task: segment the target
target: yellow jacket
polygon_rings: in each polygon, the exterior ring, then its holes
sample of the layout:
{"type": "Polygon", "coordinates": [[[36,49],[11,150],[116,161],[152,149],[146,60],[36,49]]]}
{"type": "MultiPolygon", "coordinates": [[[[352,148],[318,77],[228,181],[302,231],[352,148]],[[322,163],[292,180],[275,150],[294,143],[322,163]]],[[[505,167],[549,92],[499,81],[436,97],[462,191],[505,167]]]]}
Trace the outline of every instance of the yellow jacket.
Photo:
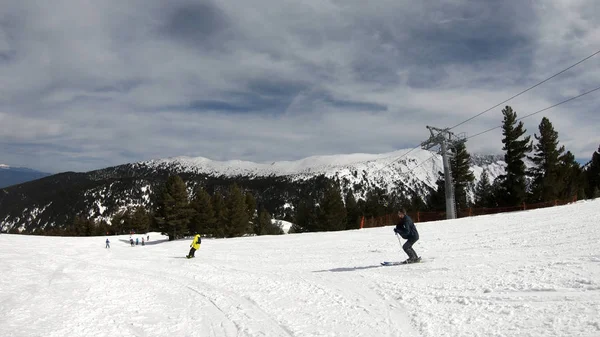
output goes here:
{"type": "Polygon", "coordinates": [[[201,238],[199,234],[196,234],[192,242],[191,247],[192,247],[197,250],[200,248],[201,240],[201,238]]]}

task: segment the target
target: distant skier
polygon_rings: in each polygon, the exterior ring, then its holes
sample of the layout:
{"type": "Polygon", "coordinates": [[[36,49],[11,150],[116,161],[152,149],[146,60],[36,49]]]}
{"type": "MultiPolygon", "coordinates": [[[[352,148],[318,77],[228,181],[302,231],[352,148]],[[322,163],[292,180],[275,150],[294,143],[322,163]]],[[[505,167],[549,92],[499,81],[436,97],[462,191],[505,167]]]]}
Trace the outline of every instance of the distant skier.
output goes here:
{"type": "Polygon", "coordinates": [[[136,238],[135,243],[135,245],[138,245],[139,243],[139,238],[136,238]]]}
{"type": "Polygon", "coordinates": [[[141,242],[142,246],[145,246],[145,242],[143,237],[142,236],[142,241],[141,242]]]}
{"type": "Polygon", "coordinates": [[[132,247],[134,246],[134,242],[132,238],[130,238],[130,243],[132,247]]]}
{"type": "Polygon", "coordinates": [[[406,210],[403,208],[398,211],[399,221],[393,231],[398,235],[407,240],[407,241],[402,247],[404,251],[405,251],[409,258],[404,263],[413,263],[418,262],[422,259],[416,255],[417,254],[412,247],[419,239],[419,235],[415,225],[411,218],[406,214],[406,210]]]}
{"type": "Polygon", "coordinates": [[[106,244],[105,248],[110,248],[110,242],[108,238],[106,240],[106,244]]]}
{"type": "Polygon", "coordinates": [[[185,256],[188,258],[194,258],[195,256],[195,251],[199,249],[200,247],[201,242],[201,238],[200,234],[197,233],[194,237],[194,238],[191,244],[190,245],[191,248],[188,255],[185,256]]]}
{"type": "Polygon", "coordinates": [[[149,235],[147,235],[147,240],[145,241],[149,241],[149,235]]]}

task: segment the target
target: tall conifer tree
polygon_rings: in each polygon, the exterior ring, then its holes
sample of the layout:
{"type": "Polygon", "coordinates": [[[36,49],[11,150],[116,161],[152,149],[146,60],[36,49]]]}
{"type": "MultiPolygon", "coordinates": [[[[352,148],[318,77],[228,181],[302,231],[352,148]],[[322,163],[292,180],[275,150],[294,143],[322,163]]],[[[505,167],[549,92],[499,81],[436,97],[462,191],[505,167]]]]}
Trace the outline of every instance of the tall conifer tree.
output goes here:
{"type": "Polygon", "coordinates": [[[138,233],[144,233],[148,232],[150,223],[150,218],[148,213],[143,206],[136,206],[131,214],[131,219],[132,229],[138,233]]]}
{"type": "Polygon", "coordinates": [[[347,221],[347,214],[342,197],[340,188],[338,184],[334,182],[329,182],[326,187],[323,197],[320,203],[320,208],[321,210],[319,220],[319,230],[334,231],[346,229],[347,221]]]}
{"type": "Polygon", "coordinates": [[[234,237],[241,236],[250,232],[248,211],[245,197],[240,188],[234,183],[230,188],[226,198],[227,216],[226,231],[225,233],[227,237],[234,237]]]}
{"type": "Polygon", "coordinates": [[[437,211],[445,211],[446,209],[445,183],[444,176],[442,172],[438,172],[438,179],[436,182],[437,189],[432,190],[427,199],[427,205],[430,210],[437,211]]]}
{"type": "Polygon", "coordinates": [[[196,191],[193,199],[191,205],[195,212],[190,228],[193,231],[206,235],[214,235],[216,221],[211,198],[207,191],[200,187],[196,191]]]}
{"type": "Polygon", "coordinates": [[[250,192],[246,192],[245,195],[245,202],[247,210],[248,217],[250,222],[254,224],[256,223],[258,215],[257,208],[257,202],[255,197],[250,192]]]}
{"type": "Polygon", "coordinates": [[[263,207],[261,207],[255,227],[255,233],[258,235],[275,235],[284,234],[282,229],[277,223],[273,223],[271,214],[263,207]]]}
{"type": "Polygon", "coordinates": [[[586,195],[590,198],[595,198],[600,197],[600,145],[598,150],[593,153],[592,158],[586,169],[587,190],[586,195]]]}
{"type": "Polygon", "coordinates": [[[185,183],[179,176],[170,176],[167,181],[159,196],[157,204],[157,210],[155,217],[159,230],[164,234],[168,235],[170,240],[181,238],[188,233],[188,225],[194,212],[189,205],[188,195],[185,183]]]}
{"type": "Polygon", "coordinates": [[[454,155],[451,159],[451,169],[454,187],[456,207],[459,210],[468,208],[470,202],[468,198],[468,192],[469,186],[475,179],[475,177],[471,171],[470,166],[470,155],[467,151],[466,146],[464,142],[459,142],[456,147],[452,149],[454,155]]]}
{"type": "Polygon", "coordinates": [[[489,180],[489,176],[487,170],[484,170],[481,175],[480,179],[475,188],[475,198],[474,202],[476,207],[492,207],[493,205],[492,201],[493,193],[493,189],[492,185],[489,180]]]}
{"type": "Polygon", "coordinates": [[[215,219],[214,227],[212,232],[215,237],[225,237],[226,233],[227,217],[227,207],[226,207],[223,195],[217,190],[213,195],[211,199],[211,203],[213,208],[215,219]]]}
{"type": "Polygon", "coordinates": [[[360,215],[360,211],[358,207],[357,202],[352,191],[347,191],[345,198],[345,204],[347,215],[347,220],[346,229],[355,229],[359,228],[360,224],[360,220],[359,219],[360,215]]]}
{"type": "Polygon", "coordinates": [[[526,131],[522,122],[516,122],[517,114],[510,106],[506,106],[502,111],[504,117],[503,121],[502,132],[503,136],[502,143],[504,144],[503,149],[505,151],[506,173],[501,176],[501,188],[498,202],[503,205],[514,206],[521,204],[526,198],[526,166],[524,162],[524,158],[532,149],[531,141],[529,136],[522,138],[526,131]]]}
{"type": "Polygon", "coordinates": [[[533,134],[538,143],[534,145],[534,155],[530,157],[534,165],[528,172],[532,179],[531,193],[533,202],[556,200],[563,188],[563,182],[559,176],[560,170],[560,160],[564,150],[563,146],[559,147],[558,134],[554,129],[552,124],[548,118],[544,117],[539,126],[539,135],[533,134]]]}
{"type": "Polygon", "coordinates": [[[560,181],[561,189],[559,192],[558,198],[562,200],[570,199],[574,197],[585,198],[585,187],[584,183],[585,181],[583,171],[579,163],[575,160],[575,156],[568,150],[565,154],[560,157],[559,170],[558,174],[560,181]]]}

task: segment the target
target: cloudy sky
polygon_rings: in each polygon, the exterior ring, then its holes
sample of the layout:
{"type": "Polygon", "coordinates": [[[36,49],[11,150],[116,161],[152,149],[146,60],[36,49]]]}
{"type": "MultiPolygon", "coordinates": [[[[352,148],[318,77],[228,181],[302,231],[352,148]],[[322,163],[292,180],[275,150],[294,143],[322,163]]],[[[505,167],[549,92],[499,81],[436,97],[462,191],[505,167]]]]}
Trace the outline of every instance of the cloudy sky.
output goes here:
{"type": "MultiPolygon", "coordinates": [[[[596,0],[451,0],[445,1],[365,0],[216,0],[105,0],[101,1],[61,0],[0,0],[0,163],[52,172],[89,170],[136,161],[177,156],[201,156],[217,160],[241,159],[262,162],[299,159],[311,155],[350,153],[383,153],[416,146],[428,137],[426,126],[450,127],[490,107],[600,49],[600,2],[596,0]]],[[[532,135],[543,116],[548,117],[558,131],[560,141],[581,160],[587,160],[600,144],[600,91],[523,121],[532,135]]],[[[600,54],[564,74],[508,103],[522,116],[600,86],[600,54]]],[[[453,130],[471,135],[502,123],[501,106],[453,130]]],[[[474,153],[501,153],[501,131],[497,130],[471,140],[467,148],[474,153]]]]}

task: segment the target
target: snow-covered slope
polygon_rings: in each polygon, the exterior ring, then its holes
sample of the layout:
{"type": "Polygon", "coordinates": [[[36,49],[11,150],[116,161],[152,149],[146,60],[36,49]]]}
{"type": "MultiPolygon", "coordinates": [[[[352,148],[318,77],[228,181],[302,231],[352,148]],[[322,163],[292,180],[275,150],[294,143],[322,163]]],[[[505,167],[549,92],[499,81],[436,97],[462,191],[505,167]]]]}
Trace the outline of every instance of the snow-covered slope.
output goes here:
{"type": "Polygon", "coordinates": [[[405,255],[389,227],[341,232],[204,240],[193,261],[183,258],[188,251],[190,240],[167,242],[152,233],[148,245],[131,247],[127,237],[110,237],[111,249],[105,248],[104,237],[73,238],[0,235],[0,336],[272,336],[298,337],[319,336],[410,336],[433,337],[456,336],[600,336],[600,199],[559,207],[419,224],[421,239],[414,247],[425,263],[403,266],[381,267],[380,261],[405,259],[405,255]]]}

